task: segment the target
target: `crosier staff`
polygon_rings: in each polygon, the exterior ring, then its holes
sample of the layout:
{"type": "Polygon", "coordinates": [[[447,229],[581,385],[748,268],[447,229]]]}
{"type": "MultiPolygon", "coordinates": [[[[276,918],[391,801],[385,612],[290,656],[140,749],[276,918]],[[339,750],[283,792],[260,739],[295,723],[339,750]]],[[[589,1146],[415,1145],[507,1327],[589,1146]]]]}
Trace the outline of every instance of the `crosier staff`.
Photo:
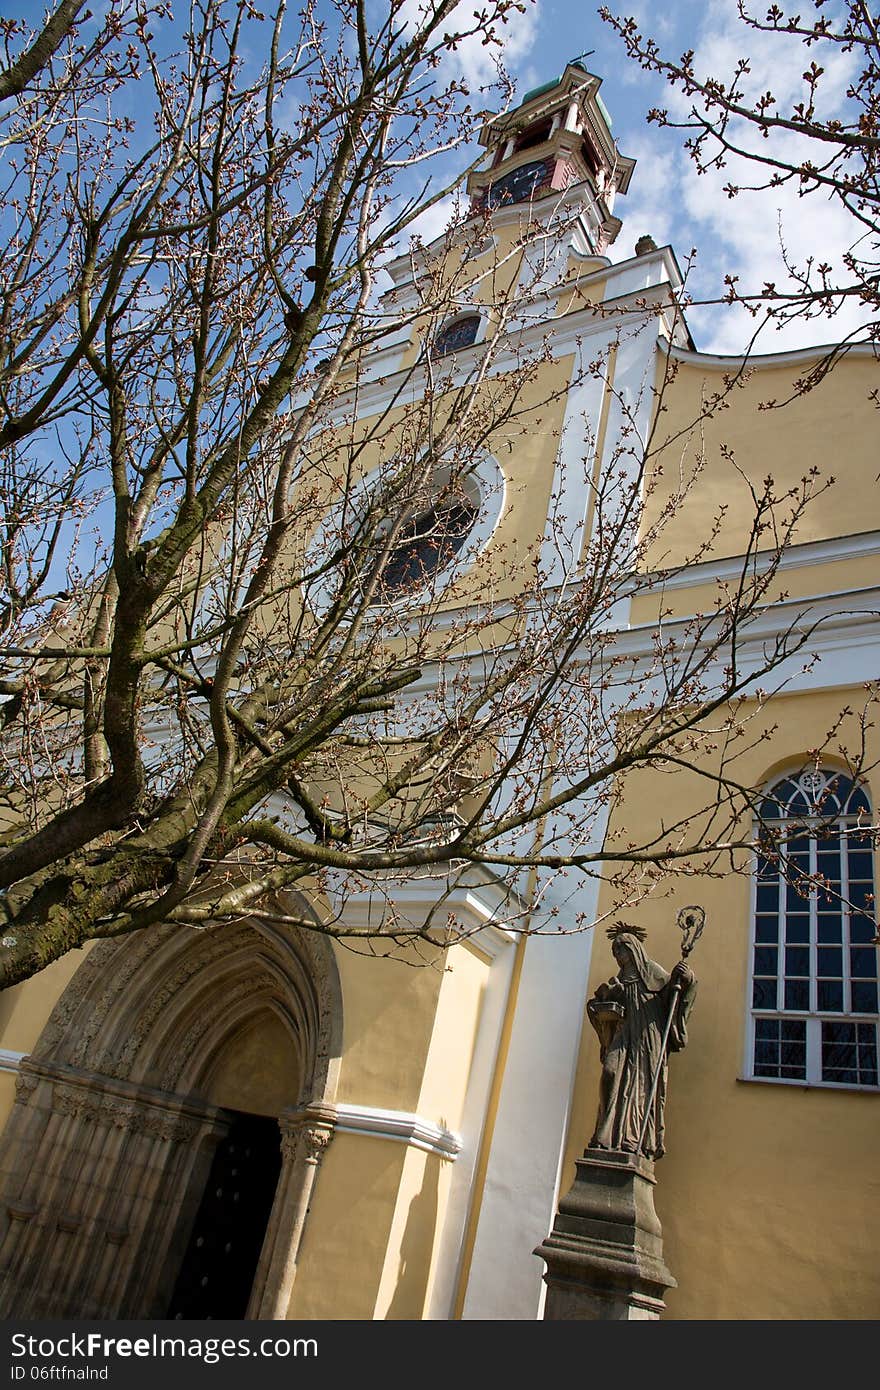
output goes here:
{"type": "MultiPolygon", "coordinates": [[[[656,1094],[660,1076],[666,1056],[667,1045],[682,986],[681,978],[676,978],[673,984],[669,1012],[665,1027],[658,1059],[645,1109],[638,1141],[638,1152],[642,1153],[647,1129],[656,1094]]],[[[682,933],[682,947],[680,965],[684,964],[702,933],[705,925],[705,910],[697,904],[681,908],[676,920],[682,933]]]]}

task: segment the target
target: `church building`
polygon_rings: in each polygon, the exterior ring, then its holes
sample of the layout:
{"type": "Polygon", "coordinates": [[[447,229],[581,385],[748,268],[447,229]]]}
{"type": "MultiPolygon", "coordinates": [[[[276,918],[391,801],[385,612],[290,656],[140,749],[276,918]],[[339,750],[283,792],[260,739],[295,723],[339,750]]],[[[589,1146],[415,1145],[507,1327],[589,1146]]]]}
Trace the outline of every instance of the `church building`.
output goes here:
{"type": "MultiPolygon", "coordinates": [[[[354,411],[371,418],[396,408],[402,383],[429,369],[451,388],[491,335],[500,279],[510,306],[495,364],[534,351],[533,420],[512,450],[490,434],[457,515],[467,555],[540,551],[551,583],[575,584],[597,534],[597,482],[624,468],[634,438],[655,442],[641,488],[637,576],[608,617],[628,671],[649,662],[660,626],[687,647],[694,625],[772,544],[752,533],[755,495],[772,472],[778,493],[796,492],[813,468],[835,476],[787,539],[765,602],[743,637],[743,666],[760,671],[773,644],[807,632],[776,669],[774,698],[744,686],[735,776],[765,796],[761,817],[786,845],[785,854],[695,862],[618,913],[646,936],[645,953],[670,973],[681,953],[679,910],[698,903],[706,926],[687,962],[697,980],[684,1047],[669,1057],[664,1156],[657,1159],[654,1201],[673,1278],[662,1316],[675,1319],[855,1319],[880,1315],[878,971],[872,827],[880,800],[880,737],[863,709],[880,669],[877,359],[868,347],[853,347],[814,389],[799,390],[820,349],[738,360],[697,352],[680,307],[681,272],[673,250],[642,235],[629,259],[608,258],[621,225],[614,203],[638,172],[617,148],[597,77],[577,61],[482,130],[485,159],[468,180],[464,230],[393,262],[382,309],[392,328],[361,369],[354,411]],[[419,273],[433,262],[454,266],[455,307],[427,329],[419,314],[419,273]]],[[[4,1317],[533,1320],[544,1316],[544,1263],[536,1256],[595,1128],[602,1064],[586,1003],[618,970],[605,929],[618,919],[617,887],[584,873],[549,881],[524,924],[510,925],[502,881],[476,870],[442,889],[463,933],[442,957],[423,964],[359,954],[317,933],[250,918],[209,931],[168,927],[75,951],[0,998],[0,1277],[4,1317]]],[[[708,764],[633,771],[608,802],[604,841],[646,843],[706,803],[708,764]]],[[[417,872],[393,889],[396,910],[411,923],[429,919],[439,892],[436,876],[417,872]]],[[[346,921],[366,928],[373,908],[369,885],[346,894],[346,921]]],[[[478,601],[465,573],[455,593],[458,606],[478,601]]]]}

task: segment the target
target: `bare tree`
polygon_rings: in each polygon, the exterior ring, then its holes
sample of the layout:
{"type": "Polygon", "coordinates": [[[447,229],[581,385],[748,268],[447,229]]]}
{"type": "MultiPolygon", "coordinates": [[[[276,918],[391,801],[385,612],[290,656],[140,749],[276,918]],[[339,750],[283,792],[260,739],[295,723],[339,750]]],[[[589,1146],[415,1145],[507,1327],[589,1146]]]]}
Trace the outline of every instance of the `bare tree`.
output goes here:
{"type": "MultiPolygon", "coordinates": [[[[394,876],[437,874],[437,916],[417,929],[435,943],[446,940],[445,886],[467,873],[493,874],[508,891],[513,923],[542,889],[536,871],[610,874],[631,900],[670,867],[721,864],[751,841],[741,818],[753,795],[736,777],[736,756],[751,740],[742,697],[810,646],[808,615],[742,655],[772,588],[779,558],[823,480],[811,474],[793,489],[759,488],[741,573],[704,615],[658,629],[651,650],[634,659],[614,624],[620,600],[661,580],[644,569],[664,524],[699,476],[699,457],[648,525],[652,464],[674,442],[658,433],[672,360],[646,435],[636,427],[642,404],[617,398],[617,437],[601,475],[582,460],[593,519],[587,553],[580,555],[552,501],[528,537],[515,485],[491,473],[486,457],[512,455],[530,434],[560,432],[564,390],[547,325],[522,317],[523,284],[492,248],[491,213],[461,208],[440,246],[402,248],[402,233],[448,190],[434,165],[466,141],[482,117],[446,58],[475,33],[490,43],[517,4],[494,0],[474,18],[450,0],[392,4],[372,30],[361,0],[264,19],[242,0],[202,0],[189,29],[177,30],[164,4],[112,5],[100,21],[63,6],[38,39],[7,30],[7,91],[19,100],[2,118],[5,192],[2,250],[3,733],[0,983],[14,984],[85,941],[171,922],[202,927],[247,913],[286,917],[349,939],[345,896],[366,882],[384,906],[367,948],[390,950],[409,930],[394,913],[394,876]],[[687,821],[662,827],[651,843],[598,843],[626,770],[698,767],[709,749],[719,766],[687,821]],[[476,286],[491,308],[487,336],[465,352],[447,335],[476,286]],[[365,407],[383,374],[383,353],[414,327],[424,348],[397,370],[382,410],[365,407]],[[396,249],[415,289],[406,306],[375,292],[380,266],[396,249]]],[[[661,294],[624,313],[614,335],[680,331],[676,305],[661,294]]],[[[548,238],[538,222],[509,251],[514,269],[548,238]]],[[[604,381],[607,358],[582,369],[604,381]]]]}
{"type": "Polygon", "coordinates": [[[733,273],[724,276],[724,301],[746,307],[760,327],[819,318],[829,320],[829,332],[842,309],[857,306],[859,323],[796,384],[803,391],[821,379],[853,342],[880,343],[880,31],[876,17],[864,0],[849,0],[832,16],[823,0],[816,0],[789,16],[774,2],[762,18],[739,0],[743,46],[756,36],[773,35],[786,69],[799,50],[804,66],[799,97],[785,105],[771,90],[756,92],[749,55],[736,58],[729,73],[700,71],[693,49],[672,60],[632,17],[617,16],[604,6],[599,13],[624,40],[628,56],[647,72],[661,75],[690,104],[687,113],[656,107],[647,118],[658,126],[687,132],[684,146],[699,172],[730,171],[723,191],[730,199],[762,194],[764,210],[772,190],[793,189],[806,205],[823,199],[843,210],[851,228],[851,240],[836,262],[822,245],[802,261],[792,255],[780,237],[786,279],[757,285],[743,284],[733,273]],[[839,88],[839,58],[850,55],[852,69],[845,92],[839,88]]]}

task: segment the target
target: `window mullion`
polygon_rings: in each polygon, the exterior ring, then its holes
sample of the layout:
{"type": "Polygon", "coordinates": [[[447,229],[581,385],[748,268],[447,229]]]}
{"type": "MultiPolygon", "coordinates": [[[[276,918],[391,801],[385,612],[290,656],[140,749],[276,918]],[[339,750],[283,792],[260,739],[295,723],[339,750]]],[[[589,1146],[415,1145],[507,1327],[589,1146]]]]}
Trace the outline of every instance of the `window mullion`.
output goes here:
{"type": "Polygon", "coordinates": [[[822,1081],[821,1066],[821,1018],[814,1016],[806,1020],[806,1081],[816,1083],[822,1081]]]}
{"type": "Polygon", "coordinates": [[[816,884],[816,876],[818,872],[818,846],[816,826],[806,826],[808,831],[810,885],[808,902],[809,914],[810,960],[809,1005],[811,1013],[816,1013],[818,1009],[818,892],[816,884]]]}
{"type": "Polygon", "coordinates": [[[849,840],[847,834],[847,824],[842,818],[838,823],[838,836],[840,871],[840,902],[841,924],[843,1000],[844,1013],[848,1015],[852,1013],[851,965],[850,943],[851,925],[851,914],[845,905],[851,900],[850,887],[849,840]]]}
{"type": "Polygon", "coordinates": [[[777,875],[778,889],[777,918],[777,940],[778,944],[776,994],[776,1009],[781,1014],[784,1010],[784,984],[785,974],[784,969],[787,901],[786,876],[788,849],[780,845],[778,849],[779,857],[779,866],[777,875]]]}

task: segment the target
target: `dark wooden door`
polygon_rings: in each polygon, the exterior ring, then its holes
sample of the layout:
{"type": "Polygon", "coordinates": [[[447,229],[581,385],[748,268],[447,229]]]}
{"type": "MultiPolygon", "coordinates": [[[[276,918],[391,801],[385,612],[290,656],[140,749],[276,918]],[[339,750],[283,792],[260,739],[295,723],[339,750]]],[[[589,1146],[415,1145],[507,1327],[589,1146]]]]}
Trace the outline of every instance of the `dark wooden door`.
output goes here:
{"type": "Polygon", "coordinates": [[[234,1112],[229,1132],[218,1145],[166,1317],[173,1319],[244,1319],[281,1167],[279,1127],[274,1118],[234,1112]]]}

